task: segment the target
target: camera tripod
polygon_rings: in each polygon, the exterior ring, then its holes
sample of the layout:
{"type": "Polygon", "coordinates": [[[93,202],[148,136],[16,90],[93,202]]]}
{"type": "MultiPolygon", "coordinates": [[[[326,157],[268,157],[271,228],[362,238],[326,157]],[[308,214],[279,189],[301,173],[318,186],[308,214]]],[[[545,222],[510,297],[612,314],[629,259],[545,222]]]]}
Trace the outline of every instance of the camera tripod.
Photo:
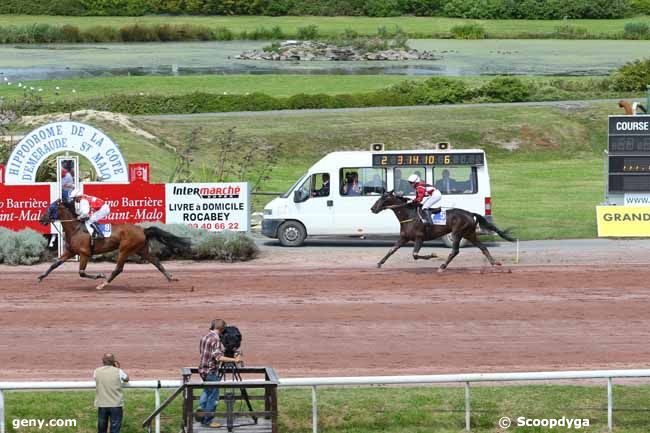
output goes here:
{"type": "MultiPolygon", "coordinates": [[[[258,418],[254,415],[250,415],[253,420],[253,423],[234,424],[234,418],[235,393],[234,388],[226,388],[223,398],[226,405],[226,425],[228,432],[232,432],[233,428],[250,425],[254,425],[258,423],[258,418]]],[[[219,381],[231,378],[232,381],[243,381],[236,362],[224,362],[219,366],[218,373],[218,377],[219,381]]],[[[248,395],[246,388],[240,388],[241,399],[245,401],[250,412],[253,412],[253,408],[248,395]]]]}

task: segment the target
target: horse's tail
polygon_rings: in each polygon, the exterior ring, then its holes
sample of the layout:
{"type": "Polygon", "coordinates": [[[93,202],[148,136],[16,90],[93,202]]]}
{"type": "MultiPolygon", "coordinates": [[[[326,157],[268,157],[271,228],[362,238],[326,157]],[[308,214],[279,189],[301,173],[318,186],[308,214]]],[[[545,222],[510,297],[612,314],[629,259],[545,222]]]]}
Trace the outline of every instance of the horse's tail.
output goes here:
{"type": "Polygon", "coordinates": [[[158,240],[167,247],[172,250],[177,250],[183,252],[188,251],[191,246],[191,242],[189,239],[177,236],[172,234],[157,227],[154,226],[143,229],[147,240],[152,239],[158,240]]]}
{"type": "Polygon", "coordinates": [[[515,242],[515,240],[510,234],[508,229],[504,230],[499,229],[497,226],[487,221],[486,218],[481,215],[476,213],[471,213],[477,221],[481,228],[490,230],[495,232],[501,237],[506,240],[511,242],[515,242]]]}

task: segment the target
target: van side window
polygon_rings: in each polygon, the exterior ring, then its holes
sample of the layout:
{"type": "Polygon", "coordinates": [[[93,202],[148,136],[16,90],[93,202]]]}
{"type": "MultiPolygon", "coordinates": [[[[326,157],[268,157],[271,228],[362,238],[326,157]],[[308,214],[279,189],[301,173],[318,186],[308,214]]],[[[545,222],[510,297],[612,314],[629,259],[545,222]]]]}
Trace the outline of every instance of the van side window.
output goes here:
{"type": "Polygon", "coordinates": [[[476,167],[462,166],[464,167],[454,167],[434,168],[434,185],[443,195],[450,194],[474,194],[478,192],[477,175],[477,171],[476,167]]]}
{"type": "Polygon", "coordinates": [[[341,195],[348,196],[357,196],[380,195],[386,191],[386,168],[379,168],[362,167],[358,168],[342,168],[340,174],[341,182],[340,189],[341,195]]]}
{"type": "Polygon", "coordinates": [[[312,175],[311,190],[311,197],[326,197],[330,195],[330,177],[329,173],[320,173],[312,175]]]}
{"type": "Polygon", "coordinates": [[[426,182],[426,167],[414,166],[416,167],[395,167],[393,173],[393,189],[397,194],[406,195],[415,195],[415,189],[406,181],[411,174],[417,174],[422,180],[426,182]]]}

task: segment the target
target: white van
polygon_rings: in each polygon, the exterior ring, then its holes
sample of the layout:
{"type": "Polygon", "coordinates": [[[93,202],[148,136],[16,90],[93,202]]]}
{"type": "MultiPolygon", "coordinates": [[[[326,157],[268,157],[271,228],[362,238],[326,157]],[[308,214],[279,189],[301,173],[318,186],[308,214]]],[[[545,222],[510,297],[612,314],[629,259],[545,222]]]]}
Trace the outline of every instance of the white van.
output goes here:
{"type": "MultiPolygon", "coordinates": [[[[350,151],[330,153],[317,162],[284,194],[266,205],[262,223],[262,234],[271,238],[277,238],[284,246],[300,246],[307,236],[394,236],[399,234],[400,226],[393,212],[389,211],[374,214],[369,210],[384,191],[392,191],[413,197],[414,191],[406,179],[415,172],[425,181],[439,189],[443,195],[440,205],[444,208],[460,208],[483,215],[491,221],[491,196],[487,162],[484,151],[479,149],[440,150],[368,151],[350,151]]],[[[442,240],[450,246],[448,238],[442,240]]]]}

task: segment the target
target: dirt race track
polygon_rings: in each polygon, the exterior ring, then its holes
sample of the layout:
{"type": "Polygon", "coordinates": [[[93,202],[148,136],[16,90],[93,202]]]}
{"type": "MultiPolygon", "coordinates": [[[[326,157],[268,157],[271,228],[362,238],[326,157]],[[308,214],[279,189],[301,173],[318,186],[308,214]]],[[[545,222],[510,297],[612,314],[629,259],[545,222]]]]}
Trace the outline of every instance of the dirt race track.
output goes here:
{"type": "MultiPolygon", "coordinates": [[[[207,329],[210,317],[221,316],[239,326],[244,336],[244,349],[248,365],[272,365],[282,377],[511,371],[605,368],[646,368],[650,362],[650,266],[597,263],[598,255],[582,254],[582,261],[597,257],[595,264],[549,264],[542,253],[527,255],[520,265],[504,266],[505,272],[485,272],[479,251],[465,249],[446,273],[439,275],[433,271],[439,262],[411,262],[408,249],[399,253],[380,270],[372,266],[387,248],[383,245],[370,248],[318,248],[288,249],[264,246],[260,259],[247,263],[223,264],[167,263],[181,281],[169,284],[150,266],[130,264],[113,285],[98,293],[94,281],[78,279],[75,262],[64,266],[39,285],[35,278],[47,265],[0,268],[0,380],[87,379],[105,351],[113,351],[135,379],[178,378],[179,367],[196,365],[199,339],[207,329]]],[[[510,260],[512,249],[492,248],[495,257],[510,260]]],[[[91,264],[89,271],[110,271],[111,264],[91,264]]]]}

